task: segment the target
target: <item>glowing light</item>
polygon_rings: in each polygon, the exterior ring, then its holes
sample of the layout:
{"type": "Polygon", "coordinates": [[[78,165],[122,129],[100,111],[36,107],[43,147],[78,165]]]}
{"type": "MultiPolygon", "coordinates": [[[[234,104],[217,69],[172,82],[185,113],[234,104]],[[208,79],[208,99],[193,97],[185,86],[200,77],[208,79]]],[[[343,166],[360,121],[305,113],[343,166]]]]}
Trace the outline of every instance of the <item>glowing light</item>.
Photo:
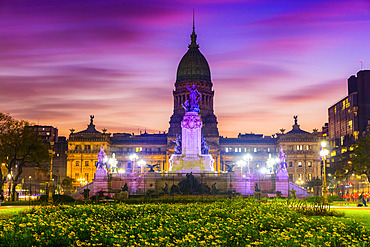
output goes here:
{"type": "Polygon", "coordinates": [[[143,160],[139,160],[138,163],[139,166],[145,166],[146,164],[147,163],[143,160]]]}
{"type": "Polygon", "coordinates": [[[121,168],[119,170],[118,168],[118,173],[121,174],[125,173],[125,170],[121,168]]]}
{"type": "Polygon", "coordinates": [[[264,167],[260,169],[260,173],[265,174],[269,173],[268,172],[268,169],[264,167]]]}
{"type": "Polygon", "coordinates": [[[324,149],[320,151],[320,156],[323,157],[324,157],[328,155],[328,150],[326,149],[324,149]]]}
{"type": "Polygon", "coordinates": [[[139,158],[137,154],[133,153],[135,154],[130,155],[130,157],[129,157],[131,161],[137,160],[139,158]]]}

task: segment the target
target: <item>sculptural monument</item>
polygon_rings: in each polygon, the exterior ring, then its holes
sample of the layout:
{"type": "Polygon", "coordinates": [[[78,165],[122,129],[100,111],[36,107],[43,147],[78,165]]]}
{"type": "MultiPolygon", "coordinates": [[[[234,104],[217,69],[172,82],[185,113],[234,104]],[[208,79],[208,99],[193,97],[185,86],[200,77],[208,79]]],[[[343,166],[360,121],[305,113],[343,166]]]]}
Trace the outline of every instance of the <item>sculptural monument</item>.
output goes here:
{"type": "Polygon", "coordinates": [[[284,197],[288,197],[289,189],[289,176],[288,174],[286,160],[285,162],[286,156],[284,152],[282,147],[280,147],[279,160],[280,158],[280,164],[276,174],[276,191],[280,191],[282,196],[284,197]]]}
{"type": "Polygon", "coordinates": [[[169,162],[170,163],[169,172],[179,172],[183,173],[198,172],[214,172],[214,165],[213,167],[214,160],[210,154],[208,154],[209,147],[202,136],[201,130],[202,126],[202,122],[199,115],[199,101],[203,98],[193,83],[192,87],[186,86],[190,92],[189,99],[183,105],[185,110],[185,114],[181,123],[182,131],[182,135],[177,137],[175,141],[176,144],[175,149],[175,154],[171,155],[169,162]]]}
{"type": "Polygon", "coordinates": [[[103,146],[102,145],[101,150],[98,155],[98,162],[96,165],[97,169],[95,173],[94,180],[106,180],[107,178],[107,166],[106,162],[107,158],[105,153],[104,150],[103,146]]]}

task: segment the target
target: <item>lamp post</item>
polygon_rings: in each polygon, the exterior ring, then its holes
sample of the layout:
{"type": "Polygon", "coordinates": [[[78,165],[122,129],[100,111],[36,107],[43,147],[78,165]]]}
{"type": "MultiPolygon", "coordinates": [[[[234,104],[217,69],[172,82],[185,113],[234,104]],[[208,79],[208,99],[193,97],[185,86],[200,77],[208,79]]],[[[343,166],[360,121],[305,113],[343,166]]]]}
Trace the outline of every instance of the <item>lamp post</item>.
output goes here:
{"type": "Polygon", "coordinates": [[[53,204],[53,189],[52,170],[54,154],[55,154],[54,149],[54,142],[50,142],[50,147],[49,151],[50,157],[50,176],[48,186],[49,184],[49,191],[48,200],[48,204],[53,204]]]}
{"type": "Polygon", "coordinates": [[[250,172],[250,161],[254,160],[253,159],[253,156],[252,155],[248,153],[249,154],[246,154],[243,158],[246,162],[247,160],[248,171],[248,175],[250,172]]]}
{"type": "Polygon", "coordinates": [[[141,173],[144,173],[144,168],[146,164],[147,163],[143,160],[139,160],[138,162],[138,166],[139,165],[141,169],[141,173]]]}
{"type": "Polygon", "coordinates": [[[132,173],[135,173],[136,160],[139,158],[137,154],[135,153],[131,155],[130,155],[129,159],[130,157],[130,159],[133,163],[131,164],[133,164],[132,173]]]}
{"type": "Polygon", "coordinates": [[[323,196],[323,204],[326,205],[328,204],[328,192],[326,180],[326,163],[325,165],[326,158],[327,154],[328,156],[328,151],[326,148],[326,142],[324,141],[322,142],[321,143],[321,148],[320,155],[322,159],[323,163],[323,184],[322,182],[323,190],[322,188],[323,196]]]}
{"type": "Polygon", "coordinates": [[[244,160],[239,160],[238,162],[237,160],[237,165],[241,167],[241,173],[243,173],[243,169],[242,171],[243,167],[244,165],[245,167],[246,163],[244,160]]]}
{"type": "Polygon", "coordinates": [[[301,186],[305,183],[304,182],[300,176],[296,182],[297,185],[301,186]]]}
{"type": "Polygon", "coordinates": [[[31,198],[32,194],[32,179],[31,181],[32,177],[33,176],[29,176],[29,184],[30,182],[29,189],[29,198],[31,198]]]}

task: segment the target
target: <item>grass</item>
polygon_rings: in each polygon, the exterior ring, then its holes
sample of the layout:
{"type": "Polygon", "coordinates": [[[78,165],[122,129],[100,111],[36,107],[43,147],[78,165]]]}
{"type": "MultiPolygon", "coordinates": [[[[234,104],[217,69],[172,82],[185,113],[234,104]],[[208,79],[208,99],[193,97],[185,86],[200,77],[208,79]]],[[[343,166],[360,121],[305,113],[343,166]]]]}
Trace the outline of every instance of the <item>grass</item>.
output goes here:
{"type": "Polygon", "coordinates": [[[29,208],[22,207],[19,207],[15,208],[1,208],[0,211],[0,220],[5,219],[7,219],[12,216],[20,213],[24,211],[29,210],[29,208]]]}
{"type": "Polygon", "coordinates": [[[370,229],[370,210],[360,209],[332,209],[339,212],[344,212],[345,214],[345,218],[355,219],[357,221],[363,223],[366,228],[369,229],[370,229]]]}

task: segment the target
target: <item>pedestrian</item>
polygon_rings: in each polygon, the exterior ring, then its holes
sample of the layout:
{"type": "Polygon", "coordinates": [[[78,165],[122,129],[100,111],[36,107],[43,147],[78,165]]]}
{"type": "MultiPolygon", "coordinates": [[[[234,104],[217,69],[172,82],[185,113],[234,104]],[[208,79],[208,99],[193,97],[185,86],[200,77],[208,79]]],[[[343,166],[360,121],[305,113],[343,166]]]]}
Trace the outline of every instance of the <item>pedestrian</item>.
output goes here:
{"type": "Polygon", "coordinates": [[[366,201],[365,196],[363,191],[360,196],[359,197],[359,198],[362,202],[365,207],[366,205],[366,201]]]}
{"type": "Polygon", "coordinates": [[[4,197],[2,193],[0,196],[0,205],[1,207],[1,203],[4,201],[4,197]]]}

